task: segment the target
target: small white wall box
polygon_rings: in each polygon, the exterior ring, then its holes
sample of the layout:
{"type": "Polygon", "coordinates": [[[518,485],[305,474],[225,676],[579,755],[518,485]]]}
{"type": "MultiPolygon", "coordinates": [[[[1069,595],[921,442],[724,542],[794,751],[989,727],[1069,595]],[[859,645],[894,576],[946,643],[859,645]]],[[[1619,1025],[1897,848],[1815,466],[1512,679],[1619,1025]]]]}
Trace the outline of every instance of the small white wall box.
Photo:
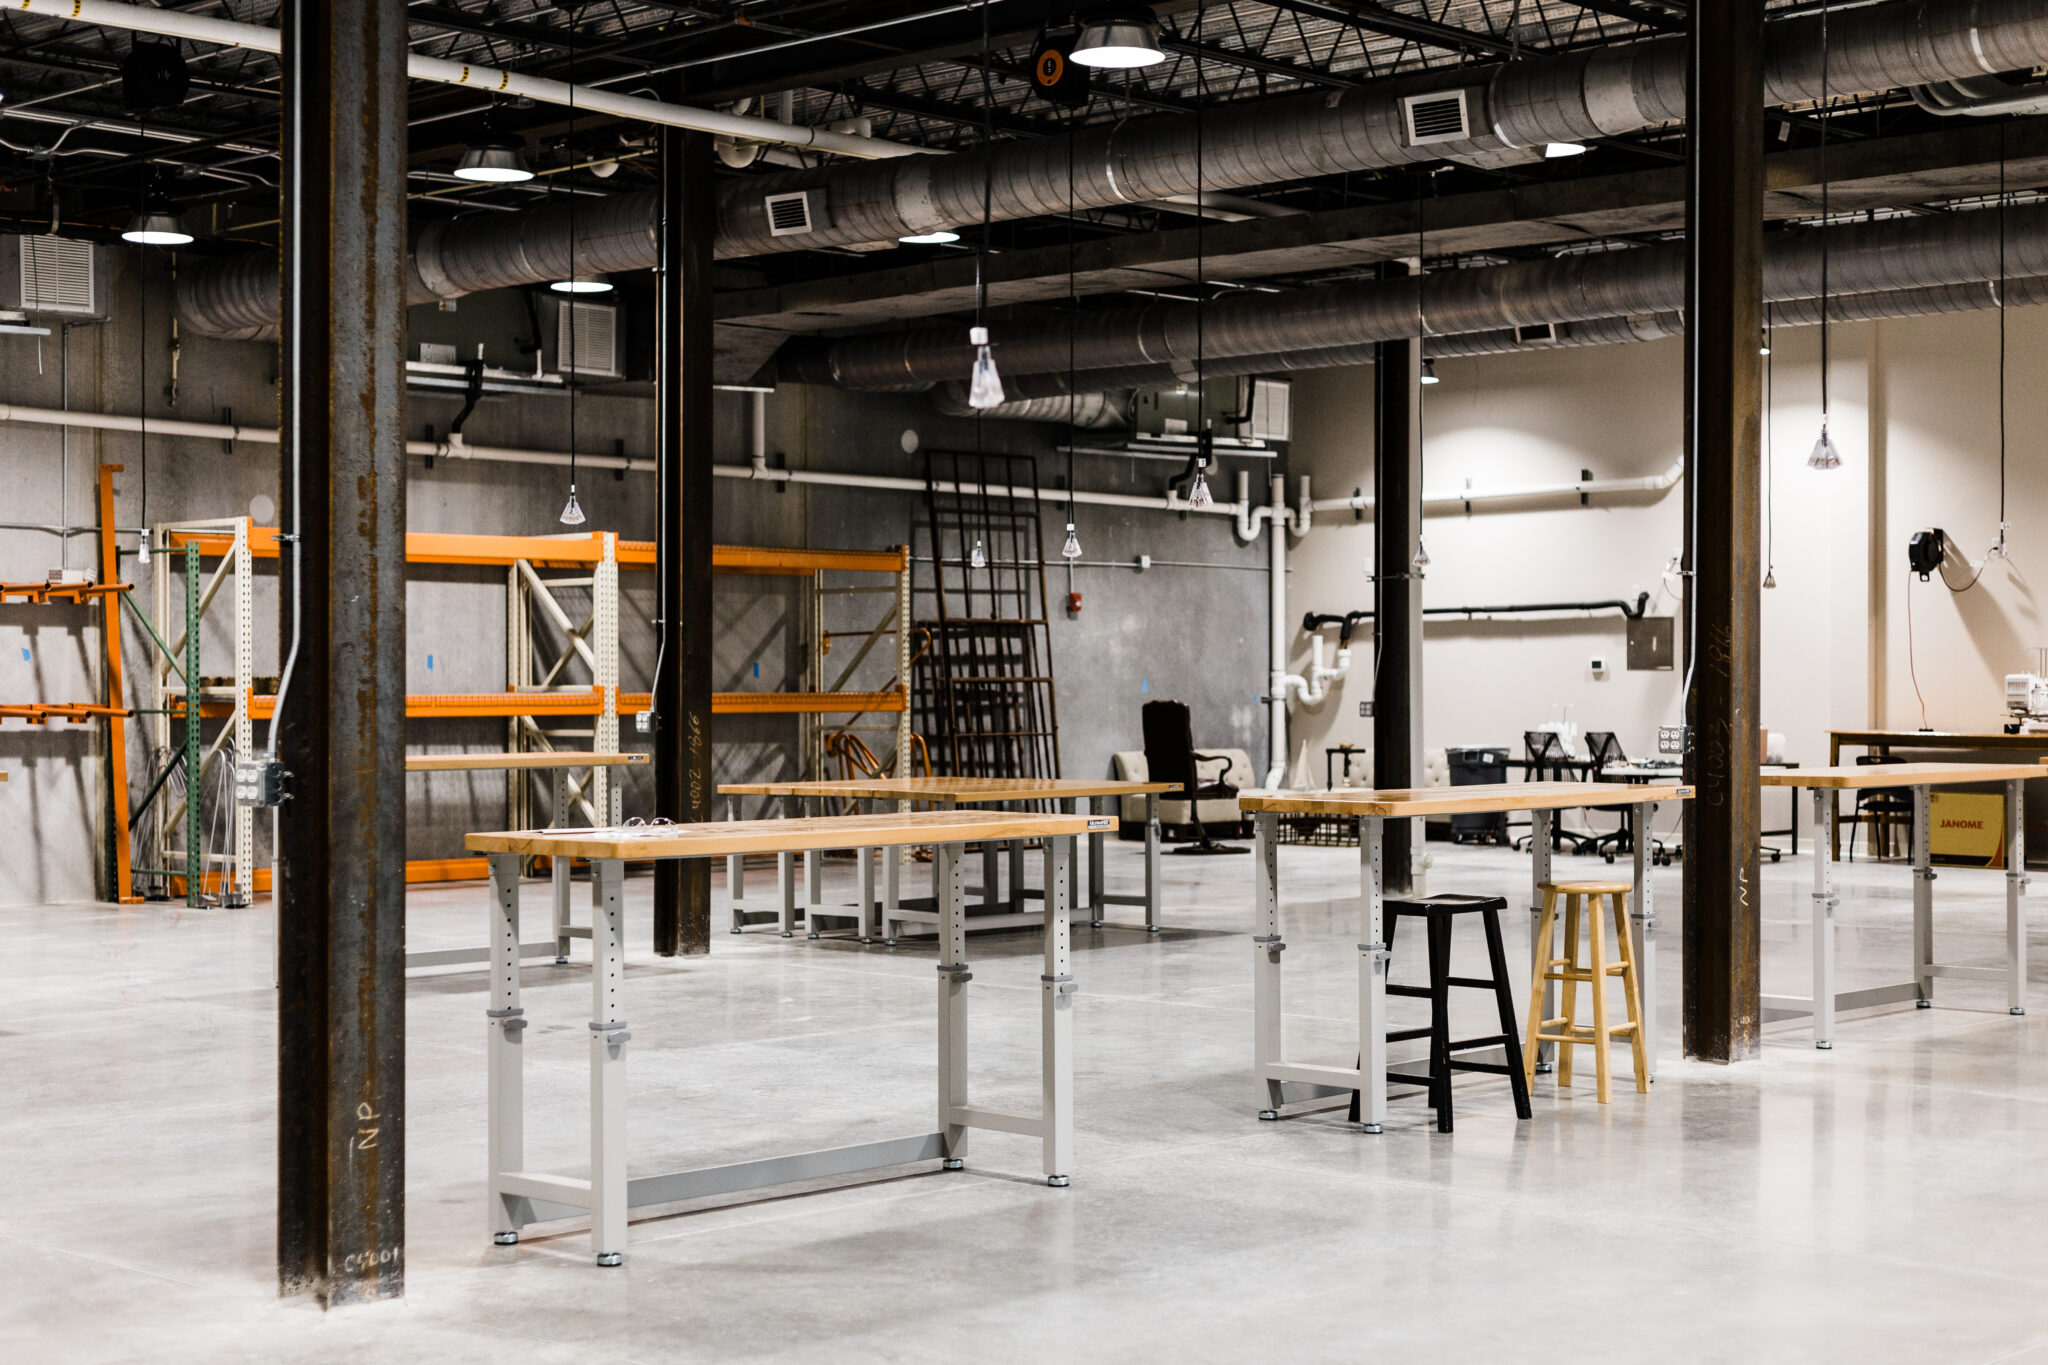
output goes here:
{"type": "Polygon", "coordinates": [[[46,581],[48,586],[79,586],[88,584],[93,581],[89,571],[81,568],[52,568],[48,572],[46,581]]]}
{"type": "Polygon", "coordinates": [[[1604,656],[1594,656],[1589,659],[1589,670],[1595,674],[1604,674],[1607,670],[1607,662],[1604,656]]]}

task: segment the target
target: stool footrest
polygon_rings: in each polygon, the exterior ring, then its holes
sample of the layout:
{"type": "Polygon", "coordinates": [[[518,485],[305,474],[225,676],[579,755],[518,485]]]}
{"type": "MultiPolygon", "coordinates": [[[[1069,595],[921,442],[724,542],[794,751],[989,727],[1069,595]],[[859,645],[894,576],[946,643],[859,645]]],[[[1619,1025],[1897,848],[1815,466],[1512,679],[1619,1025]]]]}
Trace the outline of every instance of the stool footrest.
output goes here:
{"type": "Polygon", "coordinates": [[[1389,1071],[1386,1075],[1387,1081],[1392,1082],[1410,1084],[1424,1087],[1428,1087],[1434,1084],[1433,1078],[1425,1074],[1406,1073],[1389,1071]]]}
{"type": "Polygon", "coordinates": [[[1451,976],[1447,978],[1447,985],[1454,987],[1492,991],[1496,991],[1500,988],[1500,984],[1490,979],[1451,976]]]}
{"type": "Polygon", "coordinates": [[[1511,1068],[1508,1064],[1480,1062],[1452,1059],[1449,1065],[1452,1070],[1479,1072],[1500,1075],[1508,1075],[1520,1070],[1519,1064],[1511,1068]]]}
{"type": "Polygon", "coordinates": [[[1385,1036],[1388,1042],[1403,1042],[1429,1038],[1434,1030],[1427,1026],[1422,1027],[1388,1031],[1385,1036]]]}
{"type": "Polygon", "coordinates": [[[1388,984],[1385,988],[1385,993],[1389,996],[1405,998],[1430,999],[1432,995],[1428,987],[1421,986],[1388,984]]]}

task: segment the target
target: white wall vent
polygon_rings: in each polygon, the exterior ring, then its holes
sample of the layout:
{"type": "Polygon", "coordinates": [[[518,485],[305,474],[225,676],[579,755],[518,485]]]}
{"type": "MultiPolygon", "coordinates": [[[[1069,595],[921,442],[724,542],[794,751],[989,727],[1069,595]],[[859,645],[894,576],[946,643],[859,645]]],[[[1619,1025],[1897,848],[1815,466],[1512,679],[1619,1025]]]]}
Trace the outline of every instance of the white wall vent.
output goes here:
{"type": "Polygon", "coordinates": [[[419,358],[422,363],[453,366],[459,364],[457,345],[447,343],[421,342],[419,346],[419,358]]]}
{"type": "Polygon", "coordinates": [[[1407,96],[1401,101],[1408,144],[1415,146],[1466,140],[1472,136],[1470,125],[1466,90],[1460,89],[1407,96]]]}
{"type": "Polygon", "coordinates": [[[1554,323],[1544,323],[1520,325],[1516,329],[1516,339],[1518,344],[1525,346],[1552,346],[1558,343],[1557,329],[1554,323]]]}
{"type": "Polygon", "coordinates": [[[46,235],[20,237],[20,309],[25,312],[92,316],[98,312],[95,272],[95,246],[91,242],[46,235]]]}
{"type": "Polygon", "coordinates": [[[771,236],[780,237],[809,234],[829,224],[823,219],[823,190],[813,189],[764,196],[764,204],[771,236]]]}
{"type": "Polygon", "coordinates": [[[561,372],[606,377],[619,377],[618,308],[612,305],[565,301],[559,306],[557,325],[557,366],[561,372]]]}
{"type": "Polygon", "coordinates": [[[1254,378],[1251,384],[1249,421],[1244,430],[1248,437],[1258,440],[1284,442],[1290,440],[1291,414],[1291,381],[1283,378],[1262,378],[1254,378]]]}

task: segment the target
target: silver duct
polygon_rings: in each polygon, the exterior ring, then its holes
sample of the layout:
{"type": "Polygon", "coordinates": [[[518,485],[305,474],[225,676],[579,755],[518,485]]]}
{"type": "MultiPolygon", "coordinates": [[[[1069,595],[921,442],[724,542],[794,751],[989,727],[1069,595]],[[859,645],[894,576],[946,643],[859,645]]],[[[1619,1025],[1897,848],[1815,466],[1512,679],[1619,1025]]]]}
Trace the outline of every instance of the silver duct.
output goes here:
{"type": "MultiPolygon", "coordinates": [[[[1008,142],[949,156],[913,156],[733,182],[721,188],[719,258],[890,241],[900,236],[980,221],[984,176],[992,177],[991,214],[998,221],[1065,213],[1073,206],[1095,208],[1185,196],[1201,185],[1214,192],[1453,157],[1473,160],[1511,149],[1618,134],[1682,120],[1685,107],[1683,45],[1676,38],[1482,67],[1452,68],[1382,81],[1356,91],[1321,91],[1233,108],[1228,118],[1206,120],[1199,146],[1192,117],[1168,115],[1082,130],[1072,136],[1008,142]],[[1407,133],[1404,98],[1429,92],[1463,92],[1470,137],[1416,145],[1407,133]],[[764,195],[815,186],[823,191],[811,232],[778,237],[768,231],[764,195]]],[[[2048,65],[2048,0],[1902,0],[1836,15],[1830,20],[1831,86],[1837,93],[1929,85],[2048,65]]],[[[511,214],[476,215],[444,224],[431,242],[423,233],[410,273],[415,303],[475,289],[546,282],[567,255],[565,214],[557,205],[511,214]]],[[[277,315],[274,259],[201,262],[180,273],[179,306],[182,324],[206,336],[245,337],[277,315]]],[[[598,233],[613,250],[608,267],[579,243],[577,260],[593,269],[646,269],[657,261],[653,231],[656,196],[636,193],[606,199],[607,209],[578,206],[579,236],[607,216],[616,234],[598,233]]],[[[1811,100],[1819,94],[1818,20],[1809,18],[1771,24],[1765,95],[1771,104],[1811,100]]]]}
{"type": "MultiPolygon", "coordinates": [[[[1443,271],[1425,277],[1303,289],[1283,294],[1241,293],[1206,304],[1164,303],[992,327],[996,360],[1006,378],[1041,373],[1148,366],[1191,367],[1198,352],[1211,375],[1227,359],[1362,345],[1410,337],[1466,334],[1519,326],[1654,314],[1679,308],[1684,296],[1685,246],[1676,243],[1632,250],[1578,254],[1506,266],[1443,271]]],[[[1980,282],[2000,274],[1999,214],[1973,212],[1834,226],[1828,232],[1831,292],[1858,294],[1980,282]]],[[[860,389],[954,380],[966,372],[971,354],[957,326],[832,340],[803,339],[785,345],[778,364],[782,379],[860,389]]],[[[1821,240],[1815,231],[1775,233],[1766,242],[1765,298],[1775,303],[1819,295],[1821,240]]],[[[2048,204],[2006,211],[2006,272],[2015,277],[2048,276],[2048,204]]]]}
{"type": "Polygon", "coordinates": [[[1132,391],[1127,388],[1117,392],[1097,391],[1069,395],[1015,396],[993,408],[976,410],[967,403],[967,384],[954,383],[938,386],[931,394],[931,405],[936,412],[950,416],[1071,424],[1081,430],[1122,430],[1132,426],[1132,391]]]}
{"type": "MultiPolygon", "coordinates": [[[[1632,132],[1685,118],[1684,39],[1666,38],[1632,45],[1428,72],[1343,91],[1324,90],[1237,108],[1198,131],[1191,116],[1168,115],[1086,129],[1067,137],[1005,143],[954,155],[847,166],[733,185],[721,193],[721,253],[756,254],[828,245],[849,246],[980,221],[985,177],[993,185],[991,213],[997,221],[1060,214],[1075,207],[1109,207],[1187,193],[1200,183],[1223,191],[1430,160],[1485,158],[1505,151],[1632,132]],[[1468,136],[1417,144],[1408,132],[1405,98],[1429,92],[1463,92],[1468,136]],[[800,237],[773,237],[766,220],[764,193],[820,186],[831,225],[800,237]]],[[[1835,94],[1893,89],[2026,69],[2048,62],[2048,0],[1907,0],[1831,16],[1829,85],[1835,94]]],[[[1771,24],[1765,82],[1768,105],[1818,99],[1821,71],[1818,16],[1771,24]]]]}

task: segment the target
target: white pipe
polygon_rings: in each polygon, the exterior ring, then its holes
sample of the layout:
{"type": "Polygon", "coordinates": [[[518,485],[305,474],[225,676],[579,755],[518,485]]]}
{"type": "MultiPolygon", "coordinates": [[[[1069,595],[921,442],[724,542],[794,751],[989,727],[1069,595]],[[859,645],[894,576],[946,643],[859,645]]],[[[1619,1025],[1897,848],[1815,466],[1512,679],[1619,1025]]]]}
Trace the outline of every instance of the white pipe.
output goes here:
{"type": "MultiPolygon", "coordinates": [[[[539,102],[750,141],[809,148],[857,158],[877,159],[924,154],[926,149],[889,141],[669,103],[462,62],[410,53],[406,72],[411,79],[454,85],[510,97],[524,96],[539,102]]],[[[5,0],[9,9],[105,28],[148,33],[223,46],[281,54],[280,30],[183,12],[101,0],[5,0]]]]}
{"type": "MultiPolygon", "coordinates": [[[[1288,756],[1287,694],[1291,680],[1286,670],[1289,633],[1287,614],[1287,540],[1285,523],[1284,478],[1275,474],[1270,481],[1272,504],[1269,571],[1270,672],[1268,697],[1269,713],[1269,766],[1263,786],[1276,791],[1284,786],[1288,756]]],[[[1240,470],[1240,499],[1248,503],[1248,476],[1240,470]]]]}
{"type": "MultiPolygon", "coordinates": [[[[1197,508],[1171,492],[1159,497],[1019,486],[988,485],[987,494],[1062,504],[1068,502],[1174,513],[1199,513],[1242,520],[1245,510],[1241,503],[1217,503],[1197,508]]],[[[923,494],[927,486],[923,480],[903,477],[770,469],[766,466],[764,433],[756,441],[749,464],[715,464],[713,474],[723,478],[776,481],[819,486],[853,487],[923,494]]],[[[569,453],[472,445],[455,436],[444,442],[407,441],[406,454],[451,459],[568,467],[569,453]]],[[[142,421],[135,417],[0,404],[0,421],[133,432],[141,430],[142,421]]],[[[147,427],[152,435],[276,445],[280,439],[276,429],[151,418],[147,427]]],[[[580,453],[574,459],[579,466],[651,473],[658,467],[652,458],[580,453]]],[[[940,482],[937,489],[950,493],[973,493],[983,486],[940,482]]],[[[765,395],[756,394],[756,404],[764,403],[765,395]]]]}
{"type": "MultiPolygon", "coordinates": [[[[1452,494],[1425,493],[1422,500],[1424,510],[1461,510],[1472,504],[1489,502],[1576,497],[1606,493],[1663,492],[1675,486],[1684,476],[1684,458],[1681,454],[1662,474],[1641,477],[1585,480],[1573,483],[1537,485],[1486,490],[1465,490],[1452,494]]],[[[1344,498],[1311,500],[1306,504],[1312,512],[1369,511],[1374,507],[1374,497],[1362,494],[1344,498]]]]}

